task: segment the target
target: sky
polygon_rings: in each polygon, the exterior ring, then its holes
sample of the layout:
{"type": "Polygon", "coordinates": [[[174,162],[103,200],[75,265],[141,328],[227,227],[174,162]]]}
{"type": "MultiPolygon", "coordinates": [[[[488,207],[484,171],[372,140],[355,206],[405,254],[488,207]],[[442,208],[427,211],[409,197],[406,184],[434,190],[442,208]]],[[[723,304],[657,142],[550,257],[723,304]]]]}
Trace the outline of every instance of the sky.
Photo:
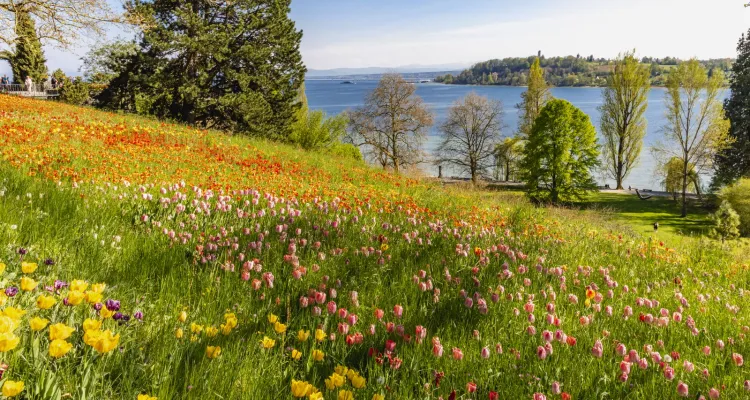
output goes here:
{"type": "MultiPolygon", "coordinates": [[[[466,65],[494,58],[528,56],[540,50],[547,56],[580,55],[611,58],[624,51],[635,49],[640,56],[692,58],[722,58],[736,56],[736,44],[741,34],[750,28],[750,7],[744,8],[745,0],[430,0],[293,0],[290,16],[304,33],[301,48],[303,59],[308,69],[354,68],[361,67],[395,67],[417,65],[466,65]]],[[[49,70],[61,68],[68,74],[76,75],[81,59],[95,39],[82,40],[70,49],[62,50],[45,46],[49,70]]],[[[111,38],[128,35],[111,27],[107,36],[111,38]]],[[[0,74],[9,72],[8,64],[0,62],[0,74]]]]}

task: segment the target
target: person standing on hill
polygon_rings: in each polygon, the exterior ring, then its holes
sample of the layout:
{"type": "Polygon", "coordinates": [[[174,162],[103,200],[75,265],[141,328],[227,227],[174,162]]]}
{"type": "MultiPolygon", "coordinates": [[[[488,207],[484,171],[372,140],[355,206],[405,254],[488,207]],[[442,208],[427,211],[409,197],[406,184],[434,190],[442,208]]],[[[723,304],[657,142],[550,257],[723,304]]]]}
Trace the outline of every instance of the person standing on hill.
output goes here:
{"type": "Polygon", "coordinates": [[[1,79],[0,77],[0,91],[5,90],[7,85],[9,85],[9,77],[8,79],[7,75],[3,75],[1,79]]]}
{"type": "Polygon", "coordinates": [[[30,76],[27,76],[25,80],[25,85],[26,89],[28,92],[32,92],[33,90],[33,82],[30,76]]]}

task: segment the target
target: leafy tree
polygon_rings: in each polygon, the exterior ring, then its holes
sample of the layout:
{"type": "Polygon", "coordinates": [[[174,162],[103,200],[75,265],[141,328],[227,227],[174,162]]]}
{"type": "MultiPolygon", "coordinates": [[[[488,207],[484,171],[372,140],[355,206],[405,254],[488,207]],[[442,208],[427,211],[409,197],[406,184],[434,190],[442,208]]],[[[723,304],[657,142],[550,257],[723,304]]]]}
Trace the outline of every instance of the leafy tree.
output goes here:
{"type": "Polygon", "coordinates": [[[743,176],[750,176],[750,30],[747,35],[742,35],[737,46],[738,56],[732,67],[732,72],[730,76],[730,97],[724,101],[724,111],[730,122],[729,134],[733,141],[730,146],[718,153],[715,160],[717,169],[712,184],[715,188],[730,184],[743,176]]]}
{"type": "Polygon", "coordinates": [[[605,171],[616,183],[616,189],[623,189],[623,182],[636,164],[641,152],[647,124],[645,114],[650,86],[648,67],[638,63],[633,52],[627,53],[617,59],[613,72],[607,79],[608,85],[603,91],[603,103],[599,108],[601,115],[600,125],[603,138],[603,151],[605,171]]]}
{"type": "Polygon", "coordinates": [[[128,17],[139,21],[143,31],[139,50],[98,98],[105,107],[150,113],[159,117],[180,120],[200,127],[221,129],[260,137],[287,140],[299,105],[296,101],[297,90],[303,81],[305,70],[299,50],[302,34],[288,17],[290,0],[238,0],[230,2],[206,0],[177,1],[169,0],[128,1],[128,17]]]}
{"type": "Polygon", "coordinates": [[[709,79],[705,68],[696,60],[691,60],[678,65],[668,78],[666,99],[667,107],[667,123],[664,128],[666,143],[658,143],[652,148],[657,160],[670,160],[674,157],[678,158],[682,165],[681,173],[682,217],[687,216],[687,194],[689,182],[689,172],[691,168],[699,175],[712,165],[715,154],[725,148],[729,142],[728,133],[729,124],[723,115],[719,99],[723,81],[723,73],[719,70],[709,79]]]}
{"type": "Polygon", "coordinates": [[[18,84],[23,83],[27,77],[31,77],[33,82],[39,83],[45,80],[47,76],[47,69],[41,43],[33,20],[28,12],[19,11],[15,13],[16,18],[14,48],[12,51],[4,51],[0,52],[0,59],[4,59],[10,63],[13,75],[14,82],[18,84]]]}
{"type": "Polygon", "coordinates": [[[60,99],[63,101],[71,104],[80,105],[86,104],[90,99],[90,87],[88,83],[83,81],[80,77],[77,77],[73,80],[65,83],[60,90],[60,99]]]}
{"type": "Polygon", "coordinates": [[[535,58],[533,63],[530,68],[528,80],[528,86],[527,91],[522,94],[522,102],[516,105],[519,112],[519,125],[518,130],[521,135],[525,137],[529,136],[534,123],[543,108],[551,98],[551,95],[544,79],[544,72],[540,65],[539,58],[535,58]]]}
{"type": "Polygon", "coordinates": [[[376,162],[384,168],[392,168],[397,173],[405,166],[414,165],[422,161],[421,147],[426,138],[426,134],[433,121],[433,116],[421,98],[415,94],[416,86],[405,81],[401,75],[393,73],[383,75],[377,87],[366,96],[364,105],[348,113],[349,117],[349,142],[364,148],[376,162]]]}
{"type": "Polygon", "coordinates": [[[738,213],[741,222],[740,231],[743,235],[750,235],[750,178],[741,178],[733,184],[728,186],[721,190],[719,197],[724,201],[730,204],[732,208],[738,213]]]}
{"type": "Polygon", "coordinates": [[[100,44],[90,49],[82,59],[82,65],[81,70],[86,80],[92,83],[106,85],[123,71],[125,70],[129,61],[138,51],[138,46],[135,42],[129,41],[115,41],[113,42],[100,44]]]}
{"type": "Polygon", "coordinates": [[[0,43],[11,45],[16,42],[18,33],[18,26],[25,14],[36,20],[39,26],[37,31],[40,38],[48,42],[65,47],[77,43],[81,34],[86,34],[92,36],[101,36],[104,32],[104,27],[106,23],[119,21],[118,17],[111,9],[107,0],[0,0],[0,43]]]}
{"type": "Polygon", "coordinates": [[[523,152],[523,142],[520,137],[515,137],[511,138],[507,138],[502,142],[497,144],[495,148],[495,159],[496,169],[498,173],[496,179],[500,179],[499,172],[503,171],[503,180],[507,182],[516,177],[517,172],[523,152]]]}
{"type": "Polygon", "coordinates": [[[472,183],[476,184],[480,174],[492,165],[495,146],[499,140],[502,123],[502,102],[491,100],[484,96],[480,96],[473,92],[454,103],[449,110],[446,120],[440,127],[442,138],[437,150],[438,162],[452,164],[470,175],[472,183]]]}
{"type": "Polygon", "coordinates": [[[734,211],[729,203],[723,200],[720,207],[715,213],[710,216],[714,224],[713,235],[722,241],[735,239],[740,236],[739,228],[740,224],[740,218],[736,211],[734,211]]]}
{"type": "Polygon", "coordinates": [[[529,196],[537,200],[557,202],[574,200],[583,198],[587,191],[595,190],[596,186],[590,170],[597,166],[599,154],[595,129],[587,115],[567,101],[554,99],[548,102],[533,125],[524,149],[524,156],[521,164],[522,174],[527,186],[529,196]]]}
{"type": "Polygon", "coordinates": [[[331,117],[326,117],[325,112],[319,110],[311,111],[308,105],[303,83],[299,90],[299,100],[300,106],[298,110],[296,119],[292,126],[291,135],[288,137],[290,142],[299,146],[306,150],[319,150],[328,149],[339,143],[341,138],[345,135],[348,122],[348,117],[344,113],[331,117]]]}
{"type": "Polygon", "coordinates": [[[57,68],[59,69],[55,70],[52,74],[52,78],[53,77],[57,80],[58,84],[62,84],[64,82],[68,79],[66,75],[62,69],[57,68]]]}
{"type": "MultiPolygon", "coordinates": [[[[672,194],[675,201],[677,200],[681,191],[682,187],[683,166],[681,160],[677,157],[672,157],[668,162],[664,164],[658,172],[662,175],[663,178],[661,183],[664,190],[672,194]]],[[[694,165],[690,165],[688,169],[688,190],[699,192],[700,190],[700,183],[699,176],[696,171],[694,165]]]]}

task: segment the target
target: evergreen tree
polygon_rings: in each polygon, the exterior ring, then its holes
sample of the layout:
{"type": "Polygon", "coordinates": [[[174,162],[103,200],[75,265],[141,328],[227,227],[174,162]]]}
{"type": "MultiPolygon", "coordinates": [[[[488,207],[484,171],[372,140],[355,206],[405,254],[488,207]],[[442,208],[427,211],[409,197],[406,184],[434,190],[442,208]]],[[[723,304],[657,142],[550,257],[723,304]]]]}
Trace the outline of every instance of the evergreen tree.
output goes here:
{"type": "Polygon", "coordinates": [[[730,184],[743,176],[750,176],[750,30],[747,35],[742,34],[737,47],[738,55],[736,62],[732,65],[732,74],[730,74],[730,97],[724,101],[724,111],[730,122],[729,136],[735,141],[723,151],[718,153],[715,160],[717,169],[713,179],[712,187],[717,188],[730,184]]]}
{"type": "Polygon", "coordinates": [[[131,0],[127,6],[130,16],[141,21],[144,29],[139,51],[130,57],[124,68],[98,99],[105,107],[126,109],[179,120],[202,127],[214,128],[277,139],[287,139],[298,108],[297,92],[306,72],[299,50],[302,34],[288,17],[291,0],[240,0],[229,2],[206,0],[177,1],[173,0],[131,0]]]}
{"type": "Polygon", "coordinates": [[[519,111],[519,125],[518,129],[520,134],[527,137],[529,135],[535,120],[539,116],[542,109],[552,97],[544,77],[544,70],[541,68],[539,58],[536,58],[530,68],[528,80],[528,86],[527,91],[522,94],[522,102],[516,105],[519,111]]]}
{"type": "Polygon", "coordinates": [[[42,82],[47,76],[46,60],[45,60],[40,40],[36,30],[34,21],[29,13],[24,11],[20,11],[15,14],[16,20],[15,31],[16,37],[13,50],[0,52],[0,58],[9,62],[12,70],[14,83],[19,84],[23,83],[28,76],[36,83],[42,82]]]}

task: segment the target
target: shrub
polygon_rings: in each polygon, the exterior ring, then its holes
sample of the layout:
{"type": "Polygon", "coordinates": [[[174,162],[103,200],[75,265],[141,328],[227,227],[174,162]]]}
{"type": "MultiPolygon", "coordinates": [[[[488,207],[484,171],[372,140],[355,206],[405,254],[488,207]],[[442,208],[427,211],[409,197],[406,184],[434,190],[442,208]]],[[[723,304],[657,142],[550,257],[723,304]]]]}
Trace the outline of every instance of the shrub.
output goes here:
{"type": "Polygon", "coordinates": [[[357,161],[363,161],[363,157],[360,151],[359,147],[352,144],[346,143],[336,143],[329,148],[329,152],[334,155],[353,159],[357,161]]]}
{"type": "Polygon", "coordinates": [[[723,201],[720,207],[711,217],[714,222],[713,236],[722,241],[736,239],[740,234],[738,227],[740,226],[740,218],[739,216],[727,201],[723,201]]]}
{"type": "Polygon", "coordinates": [[[740,222],[739,230],[742,235],[750,235],[750,178],[743,178],[732,185],[727,187],[722,190],[719,197],[730,205],[732,209],[734,209],[739,216],[740,222]]]}
{"type": "Polygon", "coordinates": [[[82,78],[78,77],[71,81],[70,80],[66,81],[60,91],[60,99],[65,102],[76,105],[82,105],[88,103],[90,99],[90,91],[89,84],[80,79],[82,78]]]}

